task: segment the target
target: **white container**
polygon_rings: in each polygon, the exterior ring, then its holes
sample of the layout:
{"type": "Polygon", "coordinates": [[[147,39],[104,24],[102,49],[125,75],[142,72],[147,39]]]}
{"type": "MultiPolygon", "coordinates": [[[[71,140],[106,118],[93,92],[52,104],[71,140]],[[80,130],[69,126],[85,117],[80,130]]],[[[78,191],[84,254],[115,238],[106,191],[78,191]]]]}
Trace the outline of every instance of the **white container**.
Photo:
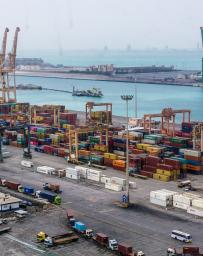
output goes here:
{"type": "Polygon", "coordinates": [[[190,206],[187,204],[183,204],[185,203],[173,201],[173,206],[180,209],[187,210],[190,206]]]}
{"type": "Polygon", "coordinates": [[[105,175],[101,176],[101,183],[105,183],[103,184],[110,183],[111,182],[111,178],[110,178],[105,175]]]}
{"type": "Polygon", "coordinates": [[[180,194],[175,195],[173,197],[173,201],[179,203],[184,204],[190,206],[192,205],[192,198],[186,195],[180,194]]]}
{"type": "Polygon", "coordinates": [[[46,166],[39,166],[38,168],[37,166],[37,171],[38,173],[47,174],[51,175],[52,174],[55,172],[55,168],[50,167],[46,166]]]}
{"type": "Polygon", "coordinates": [[[125,152],[123,151],[113,150],[113,153],[120,156],[125,156],[125,152]]]}
{"type": "Polygon", "coordinates": [[[122,191],[122,186],[118,184],[106,183],[105,186],[105,188],[111,190],[119,192],[122,191]]]}
{"type": "Polygon", "coordinates": [[[197,199],[193,199],[192,202],[192,207],[197,207],[203,209],[203,198],[199,198],[197,199]]]}
{"type": "Polygon", "coordinates": [[[194,207],[189,207],[187,210],[188,213],[191,214],[201,217],[203,217],[203,212],[202,208],[194,207]]]}
{"type": "Polygon", "coordinates": [[[91,169],[87,169],[87,179],[99,182],[101,181],[101,177],[102,173],[103,172],[91,169]]]}
{"type": "Polygon", "coordinates": [[[200,157],[201,156],[201,152],[200,151],[192,150],[186,149],[188,150],[185,150],[184,154],[190,156],[200,157]]]}
{"type": "Polygon", "coordinates": [[[154,140],[148,139],[144,139],[143,138],[142,143],[153,145],[157,144],[156,143],[156,141],[154,140]]]}
{"type": "Polygon", "coordinates": [[[77,180],[81,179],[80,178],[80,176],[78,175],[73,174],[69,173],[66,173],[66,178],[77,180]]]}
{"type": "Polygon", "coordinates": [[[81,166],[75,166],[75,169],[80,171],[80,177],[85,178],[87,178],[87,172],[88,168],[81,166]]]}
{"type": "Polygon", "coordinates": [[[33,162],[29,161],[22,160],[21,163],[22,166],[30,168],[33,167],[33,162]]]}
{"type": "Polygon", "coordinates": [[[66,170],[66,177],[68,173],[69,174],[73,174],[72,175],[80,176],[79,173],[80,175],[80,171],[76,169],[67,167],[66,170]]]}
{"type": "Polygon", "coordinates": [[[156,198],[150,197],[150,203],[158,205],[164,207],[168,207],[173,205],[173,202],[169,200],[161,200],[156,198]]]}
{"type": "Polygon", "coordinates": [[[122,186],[126,186],[126,179],[121,178],[117,177],[111,177],[111,183],[113,183],[118,184],[122,186]]]}
{"type": "Polygon", "coordinates": [[[174,192],[171,193],[169,190],[169,192],[162,190],[159,190],[155,191],[151,191],[150,194],[150,198],[156,198],[156,199],[165,201],[167,200],[171,201],[173,200],[173,196],[174,192]]]}
{"type": "Polygon", "coordinates": [[[134,182],[130,181],[129,183],[129,187],[132,189],[136,189],[137,187],[136,182],[134,182]]]}

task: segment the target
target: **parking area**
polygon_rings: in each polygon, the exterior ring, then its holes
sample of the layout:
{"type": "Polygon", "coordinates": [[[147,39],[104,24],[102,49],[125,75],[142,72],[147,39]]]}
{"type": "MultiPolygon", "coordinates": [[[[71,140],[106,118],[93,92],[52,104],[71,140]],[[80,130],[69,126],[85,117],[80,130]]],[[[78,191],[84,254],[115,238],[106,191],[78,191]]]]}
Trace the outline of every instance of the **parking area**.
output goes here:
{"type": "MultiPolygon", "coordinates": [[[[136,181],[138,188],[130,191],[131,201],[135,203],[134,207],[130,209],[123,209],[115,206],[113,202],[121,198],[123,192],[115,192],[104,189],[104,187],[95,183],[80,182],[39,174],[22,167],[19,162],[22,160],[22,149],[10,147],[7,148],[12,154],[11,158],[6,159],[0,166],[1,169],[0,176],[4,178],[12,179],[21,183],[31,185],[38,189],[42,189],[43,182],[58,183],[63,191],[62,196],[62,205],[51,209],[33,214],[29,216],[21,223],[12,223],[12,231],[9,236],[5,235],[1,236],[0,247],[5,251],[3,255],[69,255],[108,255],[112,254],[103,249],[99,248],[91,242],[81,239],[77,242],[65,246],[61,246],[47,251],[36,243],[36,234],[42,230],[52,234],[57,234],[67,230],[66,221],[66,210],[69,208],[73,209],[76,218],[84,222],[96,232],[100,232],[108,234],[111,238],[115,238],[120,242],[126,242],[131,245],[137,250],[142,250],[149,256],[165,255],[168,247],[181,247],[183,243],[170,239],[170,233],[173,228],[184,230],[193,236],[193,244],[199,246],[203,245],[203,223],[201,219],[197,219],[180,210],[165,210],[149,204],[149,191],[165,188],[176,191],[178,190],[176,182],[169,182],[165,183],[151,179],[145,180],[131,178],[132,181],[136,181]]],[[[39,153],[33,152],[33,161],[36,166],[45,165],[59,169],[64,168],[68,165],[65,160],[61,158],[39,153]]],[[[103,173],[108,176],[125,177],[124,173],[116,171],[112,169],[103,170],[103,173]]],[[[203,176],[193,176],[191,178],[195,186],[200,187],[203,180],[203,176]]]]}

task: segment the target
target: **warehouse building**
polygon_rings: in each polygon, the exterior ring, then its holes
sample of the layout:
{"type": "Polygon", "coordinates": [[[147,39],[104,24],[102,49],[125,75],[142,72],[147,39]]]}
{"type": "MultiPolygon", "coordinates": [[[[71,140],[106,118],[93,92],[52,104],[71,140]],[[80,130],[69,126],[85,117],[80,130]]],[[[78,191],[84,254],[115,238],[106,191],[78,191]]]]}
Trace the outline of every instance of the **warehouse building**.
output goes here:
{"type": "Polygon", "coordinates": [[[23,201],[19,199],[11,196],[8,194],[0,193],[0,212],[10,211],[15,210],[19,208],[20,202],[23,201]]]}

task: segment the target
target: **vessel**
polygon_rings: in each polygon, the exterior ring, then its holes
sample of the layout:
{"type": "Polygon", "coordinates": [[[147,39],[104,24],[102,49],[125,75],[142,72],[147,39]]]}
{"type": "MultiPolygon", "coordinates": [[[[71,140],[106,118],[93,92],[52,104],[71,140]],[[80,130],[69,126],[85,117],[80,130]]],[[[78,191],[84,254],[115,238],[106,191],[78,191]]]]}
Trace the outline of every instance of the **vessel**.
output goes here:
{"type": "Polygon", "coordinates": [[[103,95],[100,89],[96,88],[94,88],[86,90],[79,90],[74,88],[76,87],[73,87],[72,97],[73,96],[80,96],[95,97],[102,97],[103,95]]]}

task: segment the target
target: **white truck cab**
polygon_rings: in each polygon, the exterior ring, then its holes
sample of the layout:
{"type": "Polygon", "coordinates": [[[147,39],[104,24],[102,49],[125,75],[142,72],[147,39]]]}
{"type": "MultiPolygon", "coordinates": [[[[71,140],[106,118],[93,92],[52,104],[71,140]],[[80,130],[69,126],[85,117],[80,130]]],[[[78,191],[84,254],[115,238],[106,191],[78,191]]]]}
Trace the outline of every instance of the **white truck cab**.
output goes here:
{"type": "Polygon", "coordinates": [[[137,256],[145,256],[144,252],[140,251],[138,251],[137,254],[137,256]]]}
{"type": "Polygon", "coordinates": [[[93,237],[93,230],[91,229],[87,229],[85,232],[86,237],[89,238],[93,237]]]}
{"type": "Polygon", "coordinates": [[[109,249],[111,249],[113,251],[118,250],[118,243],[115,239],[111,239],[110,241],[109,239],[109,249]]]}

